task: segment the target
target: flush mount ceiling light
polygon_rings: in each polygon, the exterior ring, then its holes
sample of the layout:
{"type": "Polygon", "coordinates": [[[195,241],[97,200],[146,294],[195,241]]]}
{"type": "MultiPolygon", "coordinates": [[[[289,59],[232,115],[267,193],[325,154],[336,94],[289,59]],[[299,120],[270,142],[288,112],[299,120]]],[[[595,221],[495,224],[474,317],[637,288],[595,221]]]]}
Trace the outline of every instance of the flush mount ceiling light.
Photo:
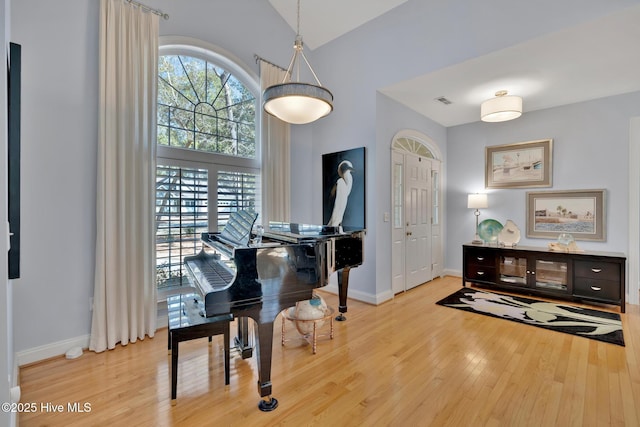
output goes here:
{"type": "Polygon", "coordinates": [[[300,33],[300,0],[298,0],[297,21],[297,33],[294,45],[294,53],[289,65],[282,83],[268,87],[263,94],[263,107],[266,112],[286,122],[293,124],[304,124],[313,122],[329,114],[333,108],[333,96],[331,92],[322,86],[316,74],[309,63],[303,51],[303,42],[300,33]],[[299,56],[303,59],[318,84],[303,83],[299,82],[300,72],[300,65],[299,56]],[[296,69],[297,81],[292,81],[294,66],[296,69]]]}
{"type": "Polygon", "coordinates": [[[499,122],[511,120],[520,117],[522,113],[522,98],[518,96],[507,96],[507,90],[502,90],[495,93],[495,97],[485,101],[481,104],[481,120],[487,122],[499,122]]]}

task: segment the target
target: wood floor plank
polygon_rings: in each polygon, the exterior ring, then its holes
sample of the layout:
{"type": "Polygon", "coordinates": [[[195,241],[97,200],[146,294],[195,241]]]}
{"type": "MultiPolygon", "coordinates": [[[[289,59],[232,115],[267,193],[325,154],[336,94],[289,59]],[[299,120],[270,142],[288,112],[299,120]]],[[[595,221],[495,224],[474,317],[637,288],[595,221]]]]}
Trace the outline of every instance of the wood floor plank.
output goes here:
{"type": "MultiPolygon", "coordinates": [[[[59,405],[90,403],[90,413],[40,411],[19,414],[19,426],[181,426],[204,425],[238,426],[365,425],[400,426],[565,426],[569,425],[640,426],[640,306],[629,306],[622,316],[626,348],[436,305],[438,300],[461,288],[459,276],[438,279],[396,296],[393,300],[377,306],[350,300],[346,322],[335,322],[335,339],[320,339],[315,356],[306,341],[299,337],[292,322],[285,323],[287,343],[280,345],[280,319],[275,324],[272,369],[273,392],[280,406],[270,414],[258,411],[257,374],[255,358],[244,360],[232,353],[230,385],[224,386],[223,345],[219,337],[209,344],[206,339],[180,343],[177,405],[170,405],[170,358],[166,349],[167,330],[159,330],[155,337],[99,354],[88,352],[74,361],[60,357],[20,368],[22,402],[59,405]]],[[[321,292],[330,306],[337,307],[337,296],[321,292]]]]}

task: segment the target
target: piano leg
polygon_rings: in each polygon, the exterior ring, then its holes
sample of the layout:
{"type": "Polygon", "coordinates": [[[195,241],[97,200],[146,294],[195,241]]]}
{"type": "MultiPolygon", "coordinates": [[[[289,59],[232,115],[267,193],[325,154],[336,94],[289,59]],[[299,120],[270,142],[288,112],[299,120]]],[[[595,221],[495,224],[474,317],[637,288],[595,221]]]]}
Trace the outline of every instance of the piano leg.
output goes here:
{"type": "Polygon", "coordinates": [[[346,267],[342,269],[337,271],[338,286],[339,300],[339,310],[340,314],[334,320],[341,321],[345,321],[346,319],[343,314],[347,312],[347,296],[348,286],[350,267],[346,267]]]}
{"type": "Polygon", "coordinates": [[[259,410],[267,412],[272,411],[278,407],[278,400],[271,396],[272,388],[272,384],[270,378],[271,370],[273,335],[273,321],[266,323],[257,323],[257,331],[258,329],[256,350],[258,370],[258,391],[262,399],[258,404],[259,410]]]}

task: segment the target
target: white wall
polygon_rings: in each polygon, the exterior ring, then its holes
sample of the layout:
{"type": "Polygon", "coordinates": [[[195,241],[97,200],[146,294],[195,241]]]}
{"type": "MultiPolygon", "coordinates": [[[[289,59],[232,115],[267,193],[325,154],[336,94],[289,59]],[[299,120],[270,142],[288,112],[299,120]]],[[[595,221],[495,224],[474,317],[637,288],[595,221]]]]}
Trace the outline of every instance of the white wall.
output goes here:
{"type": "Polygon", "coordinates": [[[12,40],[22,45],[22,132],[21,151],[22,157],[21,254],[22,258],[21,279],[15,280],[14,293],[16,305],[22,309],[15,311],[16,332],[15,343],[17,352],[77,337],[87,336],[90,329],[90,297],[93,293],[95,230],[95,210],[98,71],[98,2],[65,0],[56,2],[36,1],[16,1],[12,8],[12,40]]]}
{"type": "Polygon", "coordinates": [[[580,248],[602,251],[628,252],[629,124],[631,118],[640,114],[640,91],[629,94],[616,96],[539,111],[526,113],[518,119],[502,123],[486,123],[480,122],[448,128],[448,145],[451,161],[448,170],[447,204],[448,220],[448,244],[446,254],[446,268],[460,272],[462,268],[462,244],[472,240],[475,226],[475,217],[466,206],[468,193],[481,192],[488,193],[489,208],[482,210],[480,219],[493,218],[503,223],[508,219],[513,220],[521,230],[522,236],[521,245],[546,246],[550,239],[526,238],[526,191],[589,189],[606,189],[606,242],[577,241],[580,248]],[[484,152],[486,146],[553,138],[553,186],[548,188],[520,189],[484,189],[484,152]]]}
{"type": "MultiPolygon", "coordinates": [[[[448,146],[446,128],[396,102],[396,101],[378,92],[376,100],[376,139],[375,152],[378,154],[375,159],[375,173],[371,176],[373,184],[370,188],[369,194],[373,196],[375,201],[375,214],[370,223],[375,232],[379,242],[391,242],[391,223],[382,221],[385,212],[391,213],[391,164],[390,153],[392,139],[398,131],[410,129],[415,130],[430,137],[437,145],[442,155],[442,164],[446,172],[448,146]]],[[[375,277],[379,279],[376,284],[376,295],[392,297],[391,286],[391,262],[375,262],[375,277]]],[[[370,246],[375,250],[375,260],[391,260],[391,244],[374,244],[370,246]]],[[[446,230],[447,220],[445,216],[442,227],[443,233],[443,240],[446,241],[446,230]]],[[[446,176],[443,176],[443,193],[446,188],[446,176]]],[[[446,200],[446,193],[443,202],[443,207],[446,200]]]]}

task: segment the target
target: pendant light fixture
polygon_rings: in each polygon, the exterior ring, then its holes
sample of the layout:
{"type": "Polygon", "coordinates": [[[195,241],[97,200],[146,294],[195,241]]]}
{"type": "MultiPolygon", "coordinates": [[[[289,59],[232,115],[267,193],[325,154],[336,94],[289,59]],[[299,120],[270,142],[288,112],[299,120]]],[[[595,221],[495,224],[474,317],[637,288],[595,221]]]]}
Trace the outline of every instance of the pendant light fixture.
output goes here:
{"type": "Polygon", "coordinates": [[[263,107],[266,112],[286,122],[293,124],[305,124],[310,123],[329,114],[333,108],[333,96],[331,92],[322,86],[316,74],[309,63],[303,51],[303,42],[300,33],[300,0],[297,2],[297,33],[294,45],[294,53],[289,65],[282,83],[267,87],[263,94],[263,107]],[[300,74],[300,63],[299,56],[303,59],[318,84],[303,83],[299,82],[300,74]],[[294,68],[296,69],[297,81],[292,80],[294,68]]]}
{"type": "Polygon", "coordinates": [[[518,96],[508,96],[506,90],[502,90],[495,93],[495,97],[485,101],[481,104],[481,120],[487,122],[499,122],[511,120],[520,117],[522,113],[522,98],[518,96]]]}

